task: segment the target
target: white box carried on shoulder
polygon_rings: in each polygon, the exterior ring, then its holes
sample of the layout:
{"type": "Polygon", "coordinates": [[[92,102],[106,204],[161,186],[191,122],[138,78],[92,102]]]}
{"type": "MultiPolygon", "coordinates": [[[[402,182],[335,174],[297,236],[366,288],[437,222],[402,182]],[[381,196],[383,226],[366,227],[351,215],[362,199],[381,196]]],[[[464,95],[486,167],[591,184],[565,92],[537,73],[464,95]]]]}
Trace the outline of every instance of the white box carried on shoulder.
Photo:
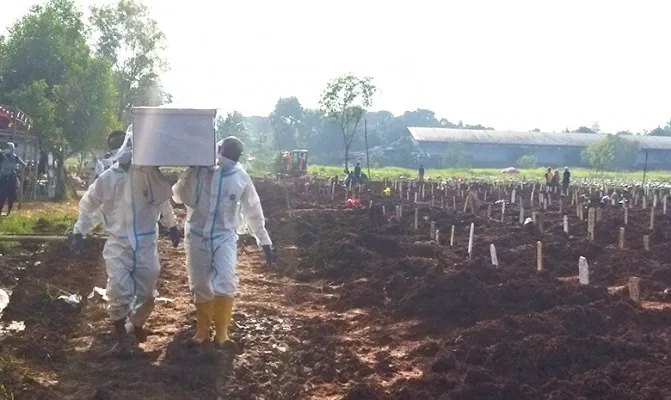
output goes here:
{"type": "Polygon", "coordinates": [[[214,166],[216,158],[214,119],[216,115],[216,109],[195,109],[152,107],[133,107],[132,111],[133,149],[133,164],[144,166],[214,166]]]}

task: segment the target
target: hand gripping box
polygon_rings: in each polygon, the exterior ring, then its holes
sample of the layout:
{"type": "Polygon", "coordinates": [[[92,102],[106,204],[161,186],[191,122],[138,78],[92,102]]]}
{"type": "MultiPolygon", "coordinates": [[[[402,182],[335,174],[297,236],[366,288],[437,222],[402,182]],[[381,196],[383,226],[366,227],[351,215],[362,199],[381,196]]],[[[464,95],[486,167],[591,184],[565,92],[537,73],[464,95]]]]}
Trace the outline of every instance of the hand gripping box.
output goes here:
{"type": "Polygon", "coordinates": [[[153,107],[133,107],[132,112],[133,150],[133,164],[144,166],[210,166],[215,165],[216,156],[215,143],[215,128],[214,121],[216,114],[216,109],[196,109],[153,107]]]}

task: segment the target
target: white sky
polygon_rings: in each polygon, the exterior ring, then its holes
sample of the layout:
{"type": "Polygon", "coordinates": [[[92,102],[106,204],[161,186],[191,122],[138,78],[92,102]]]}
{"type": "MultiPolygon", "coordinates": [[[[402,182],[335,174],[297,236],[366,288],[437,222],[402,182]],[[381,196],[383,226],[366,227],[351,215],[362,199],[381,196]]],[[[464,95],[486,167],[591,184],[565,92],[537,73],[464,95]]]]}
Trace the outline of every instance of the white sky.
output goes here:
{"type": "MultiPolygon", "coordinates": [[[[372,76],[379,89],[373,109],[386,109],[395,113],[427,107],[450,121],[489,125],[499,129],[558,131],[598,122],[604,131],[651,129],[671,119],[671,83],[668,20],[671,10],[670,1],[569,0],[557,1],[520,0],[464,1],[419,0],[398,2],[363,0],[242,0],[232,1],[200,0],[144,0],[168,37],[168,58],[172,69],[162,79],[177,103],[241,111],[244,115],[268,115],[278,98],[296,95],[304,106],[315,107],[322,89],[330,78],[348,72],[372,76]]],[[[0,27],[8,26],[38,0],[12,0],[1,6],[0,27]]],[[[77,0],[84,7],[93,0],[77,0]]]]}

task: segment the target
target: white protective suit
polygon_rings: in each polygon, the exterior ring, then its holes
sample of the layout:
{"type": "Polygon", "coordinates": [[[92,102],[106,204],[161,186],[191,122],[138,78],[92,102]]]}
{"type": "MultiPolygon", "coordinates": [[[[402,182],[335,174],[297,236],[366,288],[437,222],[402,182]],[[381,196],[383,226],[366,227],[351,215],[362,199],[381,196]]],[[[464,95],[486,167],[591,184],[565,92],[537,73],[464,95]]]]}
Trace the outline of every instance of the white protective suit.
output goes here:
{"type": "Polygon", "coordinates": [[[235,271],[238,233],[244,233],[246,229],[255,236],[259,245],[273,245],[265,227],[265,221],[259,197],[250,177],[240,165],[236,164],[233,169],[226,171],[219,167],[191,167],[184,172],[173,187],[173,201],[187,205],[187,221],[185,225],[185,245],[187,256],[187,269],[190,287],[195,304],[212,301],[216,295],[235,297],[238,283],[238,279],[235,271]]]}
{"type": "Polygon", "coordinates": [[[79,204],[79,217],[74,228],[74,233],[85,235],[94,227],[96,211],[101,212],[108,238],[103,251],[108,278],[106,292],[108,299],[108,312],[111,319],[115,321],[128,317],[135,326],[142,326],[153,309],[153,298],[157,297],[156,284],[160,269],[157,247],[157,223],[161,214],[168,228],[176,226],[177,222],[170,203],[171,188],[169,183],[155,167],[131,166],[127,173],[117,165],[104,172],[86,192],[79,204]]]}

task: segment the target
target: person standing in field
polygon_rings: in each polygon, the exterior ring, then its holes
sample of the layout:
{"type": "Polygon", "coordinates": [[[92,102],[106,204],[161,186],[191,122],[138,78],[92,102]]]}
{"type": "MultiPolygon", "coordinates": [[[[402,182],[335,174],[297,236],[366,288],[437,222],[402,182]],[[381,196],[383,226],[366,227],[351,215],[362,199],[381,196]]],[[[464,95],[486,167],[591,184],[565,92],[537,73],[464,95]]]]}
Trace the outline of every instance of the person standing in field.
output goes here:
{"type": "Polygon", "coordinates": [[[568,186],[569,188],[571,174],[568,167],[565,167],[563,174],[562,187],[564,195],[568,195],[568,186]]]}
{"type": "Polygon", "coordinates": [[[361,182],[361,167],[359,162],[357,162],[354,171],[354,184],[360,184],[361,182]]]}
{"type": "Polygon", "coordinates": [[[228,337],[228,328],[231,322],[234,299],[237,293],[238,279],[236,275],[237,244],[238,234],[248,230],[257,238],[257,242],[264,250],[267,267],[273,263],[272,243],[265,226],[265,220],[259,197],[250,177],[239,163],[243,150],[243,144],[237,137],[229,136],[217,144],[219,163],[218,167],[189,167],[173,187],[173,200],[187,206],[187,221],[185,227],[185,243],[187,255],[187,270],[190,288],[196,309],[197,321],[197,331],[192,341],[197,344],[208,342],[211,338],[210,332],[211,322],[215,327],[215,345],[228,350],[236,349],[235,343],[228,337]]]}
{"type": "Polygon", "coordinates": [[[418,173],[420,183],[424,181],[424,177],[425,171],[423,164],[420,163],[418,173]]]}
{"type": "Polygon", "coordinates": [[[6,147],[0,159],[0,213],[1,213],[6,201],[8,206],[7,211],[7,217],[11,214],[12,208],[17,195],[18,182],[18,172],[19,168],[25,168],[26,164],[19,156],[14,153],[15,147],[14,143],[9,142],[6,147]]]}
{"type": "Polygon", "coordinates": [[[549,192],[552,184],[553,175],[551,166],[547,170],[546,174],[545,172],[546,186],[546,191],[549,192]]]}

